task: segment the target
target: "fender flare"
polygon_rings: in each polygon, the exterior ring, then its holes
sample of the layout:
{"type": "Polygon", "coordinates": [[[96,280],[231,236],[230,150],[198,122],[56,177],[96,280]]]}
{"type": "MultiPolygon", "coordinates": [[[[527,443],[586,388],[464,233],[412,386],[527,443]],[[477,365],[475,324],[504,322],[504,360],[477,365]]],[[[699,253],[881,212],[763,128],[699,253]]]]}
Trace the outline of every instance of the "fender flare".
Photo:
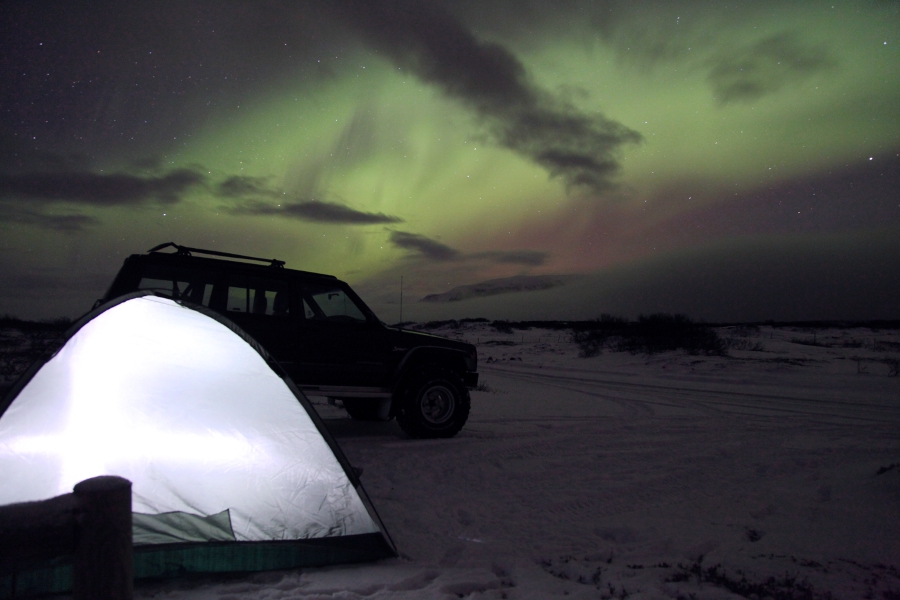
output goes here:
{"type": "Polygon", "coordinates": [[[431,352],[444,355],[453,355],[453,363],[458,358],[461,364],[465,366],[466,353],[462,350],[440,346],[432,346],[418,346],[410,349],[398,363],[391,375],[391,387],[395,394],[399,384],[405,377],[409,369],[411,363],[421,354],[431,352]]]}

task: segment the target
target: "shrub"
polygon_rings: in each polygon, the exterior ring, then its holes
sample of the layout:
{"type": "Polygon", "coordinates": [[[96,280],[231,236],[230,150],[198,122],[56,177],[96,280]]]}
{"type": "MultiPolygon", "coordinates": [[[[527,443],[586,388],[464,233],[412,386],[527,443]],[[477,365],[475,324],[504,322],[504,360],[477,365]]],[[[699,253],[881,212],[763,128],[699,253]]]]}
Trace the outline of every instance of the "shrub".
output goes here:
{"type": "Polygon", "coordinates": [[[634,327],[634,333],[627,339],[625,349],[633,353],[643,352],[651,354],[673,350],[682,349],[691,354],[726,355],[726,346],[713,329],[707,326],[695,323],[683,315],[672,315],[659,313],[647,316],[641,315],[634,327]]]}
{"type": "Polygon", "coordinates": [[[574,332],[572,336],[573,340],[580,348],[579,355],[584,358],[599,355],[604,347],[613,348],[609,345],[611,341],[621,339],[628,324],[626,320],[604,313],[599,319],[589,323],[583,328],[574,332]]]}
{"type": "Polygon", "coordinates": [[[509,334],[513,333],[513,329],[511,325],[508,321],[496,320],[491,323],[491,327],[495,329],[497,332],[502,333],[509,334]]]}
{"type": "Polygon", "coordinates": [[[495,390],[488,385],[487,382],[482,380],[479,383],[475,389],[476,391],[487,392],[495,392],[495,390]]]}
{"type": "Polygon", "coordinates": [[[765,350],[763,346],[759,341],[754,342],[745,338],[730,337],[725,340],[725,344],[728,349],[754,351],[760,352],[765,350]]]}
{"type": "Polygon", "coordinates": [[[573,340],[579,347],[581,357],[597,356],[605,348],[614,351],[626,351],[633,354],[642,353],[651,354],[680,349],[692,354],[727,355],[727,345],[712,328],[702,324],[695,323],[683,315],[672,315],[659,313],[647,316],[641,315],[636,322],[629,323],[621,319],[605,315],[594,323],[594,327],[573,333],[573,340]]]}

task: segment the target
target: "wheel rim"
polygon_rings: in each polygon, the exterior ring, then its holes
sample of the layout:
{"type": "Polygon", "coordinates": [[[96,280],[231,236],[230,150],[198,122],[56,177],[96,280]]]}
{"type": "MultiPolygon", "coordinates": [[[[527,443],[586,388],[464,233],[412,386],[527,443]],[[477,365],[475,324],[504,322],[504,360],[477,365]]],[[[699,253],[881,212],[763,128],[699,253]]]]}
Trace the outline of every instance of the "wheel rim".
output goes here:
{"type": "Polygon", "coordinates": [[[442,385],[435,385],[426,389],[422,394],[420,401],[421,412],[424,419],[428,424],[435,425],[442,425],[448,422],[451,418],[454,412],[455,406],[455,397],[451,389],[442,385]]]}

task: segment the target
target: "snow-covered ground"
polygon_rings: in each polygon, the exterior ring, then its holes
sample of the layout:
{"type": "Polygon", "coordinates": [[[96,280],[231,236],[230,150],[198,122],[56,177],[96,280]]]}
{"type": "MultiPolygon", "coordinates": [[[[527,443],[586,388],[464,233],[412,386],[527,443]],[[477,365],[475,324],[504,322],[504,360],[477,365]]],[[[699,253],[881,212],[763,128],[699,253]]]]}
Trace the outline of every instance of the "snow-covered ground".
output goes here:
{"type": "MultiPolygon", "coordinates": [[[[326,568],[138,584],[136,598],[199,599],[648,598],[900,599],[900,377],[896,376],[900,347],[900,331],[867,329],[719,328],[730,345],[728,357],[668,353],[649,356],[609,352],[583,359],[566,331],[529,329],[500,333],[485,323],[464,322],[463,327],[438,329],[437,333],[478,343],[482,388],[472,394],[472,414],[463,432],[449,440],[407,440],[394,422],[356,422],[321,398],[311,398],[352,463],[363,470],[362,481],[403,556],[399,559],[326,568]]],[[[9,371],[14,352],[3,358],[9,371]]]]}
{"type": "Polygon", "coordinates": [[[139,585],[137,598],[195,599],[420,598],[900,598],[900,377],[890,375],[900,355],[900,332],[863,329],[806,331],[786,329],[718,330],[732,341],[729,357],[611,353],[582,359],[566,332],[533,330],[502,334],[481,323],[437,332],[478,342],[483,391],[474,392],[470,421],[453,440],[406,440],[395,423],[357,423],[319,397],[312,400],[353,464],[363,469],[363,482],[403,557],[371,564],[139,585]]]}

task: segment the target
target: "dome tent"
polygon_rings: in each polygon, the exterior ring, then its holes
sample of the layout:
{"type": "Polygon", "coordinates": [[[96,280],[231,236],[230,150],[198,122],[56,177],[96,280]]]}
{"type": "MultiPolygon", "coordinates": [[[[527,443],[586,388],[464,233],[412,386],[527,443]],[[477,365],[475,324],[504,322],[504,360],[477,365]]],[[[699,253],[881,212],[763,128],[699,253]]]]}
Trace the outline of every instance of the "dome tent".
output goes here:
{"type": "MultiPolygon", "coordinates": [[[[70,492],[76,482],[98,475],[118,475],[132,481],[135,578],[156,577],[188,573],[257,571],[360,561],[396,556],[396,551],[354,471],[308,401],[260,346],[227,319],[203,308],[142,292],[117,299],[92,311],[72,327],[62,348],[53,356],[32,366],[9,392],[0,409],[0,504],[40,500],[70,492]]],[[[70,585],[70,570],[63,559],[16,576],[18,593],[63,591],[70,585]]]]}

